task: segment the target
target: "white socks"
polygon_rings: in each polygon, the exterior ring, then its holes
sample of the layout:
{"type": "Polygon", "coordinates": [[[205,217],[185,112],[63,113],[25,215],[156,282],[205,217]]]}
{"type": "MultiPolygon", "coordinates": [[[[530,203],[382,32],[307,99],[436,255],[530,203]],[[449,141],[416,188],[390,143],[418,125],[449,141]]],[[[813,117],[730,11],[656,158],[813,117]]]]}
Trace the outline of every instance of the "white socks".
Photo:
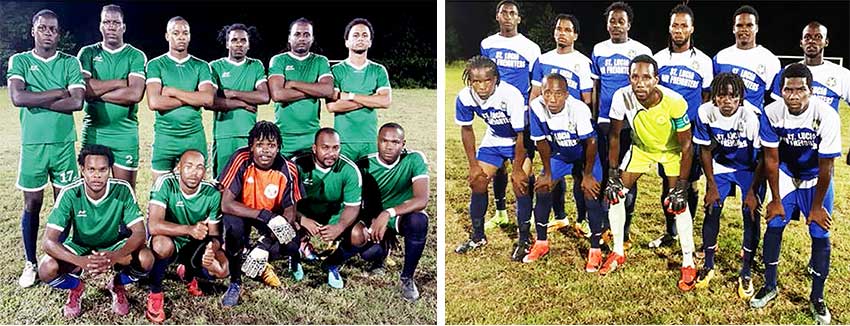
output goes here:
{"type": "Polygon", "coordinates": [[[690,212],[687,208],[683,213],[679,214],[675,216],[677,232],[679,236],[679,240],[682,251],[682,267],[693,267],[695,266],[693,258],[693,254],[695,250],[693,235],[693,223],[690,212]]]}
{"type": "MultiPolygon", "coordinates": [[[[614,239],[614,246],[613,251],[617,254],[623,256],[624,254],[624,227],[626,218],[625,203],[625,197],[619,199],[619,203],[610,205],[609,212],[609,222],[612,235],[614,239]]],[[[623,190],[627,192],[628,188],[623,190]]]]}

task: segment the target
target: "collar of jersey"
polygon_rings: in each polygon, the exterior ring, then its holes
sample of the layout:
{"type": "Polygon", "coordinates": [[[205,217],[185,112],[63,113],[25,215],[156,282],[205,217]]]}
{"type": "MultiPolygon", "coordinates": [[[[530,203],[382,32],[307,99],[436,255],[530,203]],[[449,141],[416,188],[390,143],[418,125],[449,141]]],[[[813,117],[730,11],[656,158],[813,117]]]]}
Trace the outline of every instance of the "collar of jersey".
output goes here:
{"type": "Polygon", "coordinates": [[[34,50],[29,51],[31,52],[32,56],[38,60],[43,62],[46,63],[50,62],[58,56],[59,52],[57,49],[54,54],[54,55],[48,58],[43,58],[40,56],[36,54],[34,50]]]}
{"type": "Polygon", "coordinates": [[[126,48],[128,44],[126,43],[125,43],[121,46],[118,48],[114,50],[109,49],[103,42],[98,42],[100,43],[100,47],[105,51],[110,54],[114,54],[118,53],[122,51],[126,48]]]}
{"type": "Polygon", "coordinates": [[[399,155],[397,159],[392,163],[388,165],[384,163],[380,157],[379,153],[376,153],[374,154],[377,161],[381,166],[387,169],[391,169],[393,168],[399,163],[401,159],[401,155],[399,155]]]}
{"type": "Polygon", "coordinates": [[[171,55],[170,52],[167,52],[166,55],[169,59],[175,62],[175,63],[182,64],[188,61],[192,56],[191,54],[187,54],[187,57],[182,60],[176,58],[171,55]]]}
{"type": "Polygon", "coordinates": [[[246,56],[241,62],[237,62],[232,60],[228,57],[225,57],[223,58],[224,60],[232,65],[236,66],[240,66],[244,64],[248,61],[249,58],[246,56]]]}
{"type": "Polygon", "coordinates": [[[311,56],[312,52],[308,52],[305,56],[301,57],[300,57],[296,55],[291,51],[289,51],[285,53],[285,54],[296,60],[300,61],[304,61],[305,60],[311,56]]]}
{"type": "Polygon", "coordinates": [[[90,203],[96,206],[97,206],[108,196],[110,188],[110,183],[108,179],[106,182],[106,186],[104,194],[100,199],[95,200],[91,198],[85,190],[87,187],[83,181],[84,187],[84,192],[87,199],[90,203]]]}
{"type": "Polygon", "coordinates": [[[356,70],[362,70],[366,68],[369,64],[370,62],[371,61],[367,59],[365,63],[361,66],[359,67],[350,62],[350,58],[349,60],[348,58],[344,60],[345,63],[356,70]]]}
{"type": "MultiPolygon", "coordinates": [[[[327,173],[331,171],[332,167],[324,168],[322,168],[318,163],[317,165],[314,161],[314,166],[315,170],[317,170],[321,172],[326,174],[327,173]]],[[[338,160],[340,159],[342,158],[338,158],[338,160]]]]}

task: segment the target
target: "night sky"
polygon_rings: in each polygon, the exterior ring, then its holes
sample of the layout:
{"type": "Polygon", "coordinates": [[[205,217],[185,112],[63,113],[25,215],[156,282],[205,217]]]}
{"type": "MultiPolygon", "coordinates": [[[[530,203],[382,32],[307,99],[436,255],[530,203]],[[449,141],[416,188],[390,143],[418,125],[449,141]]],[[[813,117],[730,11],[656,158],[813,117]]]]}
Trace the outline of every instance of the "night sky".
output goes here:
{"type": "MultiPolygon", "coordinates": [[[[732,29],[734,11],[743,4],[749,4],[757,10],[760,18],[757,42],[777,55],[803,55],[799,43],[803,28],[809,21],[816,20],[827,26],[830,44],[825,51],[825,56],[844,56],[844,67],[850,67],[850,50],[850,1],[764,1],[736,2],[722,1],[689,1],[689,5],[695,13],[695,45],[711,58],[720,50],[734,44],[732,29]]],[[[581,32],[575,48],[589,57],[594,44],[609,38],[606,29],[606,19],[603,12],[612,1],[519,1],[522,20],[518,30],[524,34],[532,24],[538,24],[536,18],[548,2],[557,13],[567,13],[575,15],[579,19],[581,32]]],[[[452,27],[458,32],[463,49],[463,56],[467,58],[478,53],[481,40],[487,36],[499,32],[495,21],[496,5],[498,1],[448,1],[446,5],[446,18],[447,30],[452,27]]],[[[649,47],[653,53],[665,47],[667,42],[670,10],[681,1],[630,1],[635,17],[629,36],[649,47]]],[[[552,22],[546,22],[547,26],[552,26],[552,22]]],[[[541,49],[544,53],[552,49],[541,49]]]]}

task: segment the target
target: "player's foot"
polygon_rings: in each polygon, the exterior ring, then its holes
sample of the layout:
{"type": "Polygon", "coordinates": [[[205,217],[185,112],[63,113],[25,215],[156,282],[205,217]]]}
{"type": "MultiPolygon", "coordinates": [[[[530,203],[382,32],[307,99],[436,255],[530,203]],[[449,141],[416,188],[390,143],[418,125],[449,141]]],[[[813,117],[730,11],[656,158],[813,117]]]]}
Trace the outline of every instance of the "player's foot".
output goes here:
{"type": "Polygon", "coordinates": [[[777,297],[778,293],[778,288],[769,289],[766,287],[762,287],[755,296],[750,299],[750,306],[753,308],[762,308],[767,305],[768,302],[777,297]]]}
{"type": "Polygon", "coordinates": [[[303,280],[305,275],[301,264],[299,262],[296,267],[292,272],[293,279],[296,281],[300,281],[303,280]]]}
{"type": "Polygon", "coordinates": [[[265,267],[260,277],[262,279],[263,283],[269,286],[274,287],[280,287],[282,283],[274,271],[274,268],[270,264],[266,263],[265,267]]]}
{"type": "Polygon", "coordinates": [[[829,325],[831,322],[831,315],[829,310],[824,300],[820,298],[820,300],[810,303],[810,308],[812,312],[817,325],[829,325]]]}
{"type": "Polygon", "coordinates": [[[570,224],[567,218],[565,217],[566,218],[558,219],[554,219],[548,222],[547,227],[547,232],[551,232],[559,230],[570,225],[570,224]]]}
{"type": "Polygon", "coordinates": [[[695,268],[691,266],[681,267],[681,277],[677,284],[678,288],[682,291],[686,292],[692,290],[696,283],[697,272],[695,268]]]}
{"type": "Polygon", "coordinates": [[[108,284],[108,290],[110,291],[112,299],[112,309],[114,313],[120,316],[126,316],[129,312],[129,304],[127,300],[127,293],[125,287],[122,285],[116,285],[113,281],[108,284]]]}
{"type": "Polygon", "coordinates": [[[739,298],[746,301],[750,300],[754,293],[754,290],[751,277],[740,277],[739,275],[738,282],[738,288],[737,293],[739,298]]]}
{"type": "Polygon", "coordinates": [[[588,220],[584,220],[580,223],[574,223],[572,227],[574,235],[579,238],[586,238],[589,236],[590,232],[589,225],[587,221],[588,220]]]}
{"type": "Polygon", "coordinates": [[[712,267],[712,269],[702,269],[698,271],[697,278],[697,282],[695,286],[698,289],[707,289],[711,280],[715,277],[715,271],[712,267]]]}
{"type": "Polygon", "coordinates": [[[669,247],[673,245],[678,239],[678,235],[674,236],[666,233],[658,238],[648,243],[649,248],[654,248],[669,247]]]}
{"type": "Polygon", "coordinates": [[[318,259],[317,254],[316,256],[315,251],[311,243],[307,242],[302,242],[300,247],[300,251],[302,259],[306,261],[314,261],[318,259]]]}
{"type": "Polygon", "coordinates": [[[184,264],[178,264],[176,268],[176,273],[178,277],[179,280],[185,280],[186,273],[186,269],[184,264]]]}
{"type": "Polygon", "coordinates": [[[464,254],[471,251],[484,246],[487,244],[486,238],[483,238],[477,242],[470,239],[465,241],[456,247],[455,252],[459,254],[464,254]]]}
{"type": "Polygon", "coordinates": [[[510,223],[507,212],[506,210],[496,210],[494,216],[484,224],[485,230],[489,230],[500,227],[508,225],[510,223]]]}
{"type": "Polygon", "coordinates": [[[549,250],[548,241],[536,241],[527,255],[522,258],[522,263],[531,263],[543,257],[548,254],[549,250]]]}
{"type": "Polygon", "coordinates": [[[81,298],[83,294],[84,290],[84,282],[81,280],[77,287],[69,291],[68,298],[63,308],[63,315],[68,318],[74,318],[80,315],[81,311],[81,298]]]}
{"type": "Polygon", "coordinates": [[[239,299],[241,292],[241,285],[237,283],[230,283],[228,288],[222,299],[222,305],[225,307],[231,307],[235,306],[239,304],[239,299]]]}
{"type": "Polygon", "coordinates": [[[609,254],[607,259],[600,269],[598,271],[600,275],[604,276],[618,269],[622,265],[624,264],[626,259],[624,255],[620,255],[613,252],[609,254]]]}
{"type": "Polygon", "coordinates": [[[597,248],[595,249],[591,248],[588,254],[586,266],[585,268],[586,272],[592,273],[598,271],[602,262],[602,254],[601,249],[597,248]]]}
{"type": "Polygon", "coordinates": [[[342,278],[339,272],[339,266],[329,266],[328,271],[328,285],[333,288],[337,289],[341,289],[345,286],[342,278]]]}
{"type": "Polygon", "coordinates": [[[409,302],[415,302],[419,297],[419,292],[414,280],[411,276],[410,278],[406,277],[402,277],[401,280],[402,298],[409,302]]]}
{"type": "Polygon", "coordinates": [[[525,256],[530,253],[531,243],[525,242],[517,241],[513,246],[511,253],[511,259],[518,262],[522,261],[525,256]]]}
{"type": "Polygon", "coordinates": [[[200,289],[198,283],[197,278],[193,278],[187,285],[187,291],[191,296],[200,297],[204,295],[203,291],[200,289]]]}
{"type": "Polygon", "coordinates": [[[152,322],[156,323],[160,323],[164,322],[165,318],[164,305],[164,296],[163,291],[159,293],[149,293],[148,296],[145,313],[146,318],[152,322]]]}
{"type": "Polygon", "coordinates": [[[20,287],[25,288],[31,287],[36,283],[37,277],[37,268],[36,264],[32,263],[33,262],[26,261],[25,265],[21,274],[18,281],[20,287]]]}

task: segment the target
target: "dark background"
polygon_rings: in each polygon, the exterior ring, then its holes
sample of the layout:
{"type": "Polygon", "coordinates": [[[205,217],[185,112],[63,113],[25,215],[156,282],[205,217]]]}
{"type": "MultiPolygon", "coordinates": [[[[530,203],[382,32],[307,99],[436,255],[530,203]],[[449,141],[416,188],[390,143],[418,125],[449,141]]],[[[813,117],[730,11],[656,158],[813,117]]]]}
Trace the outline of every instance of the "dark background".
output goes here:
{"type": "Polygon", "coordinates": [[[238,22],[257,27],[261,40],[253,40],[248,56],[259,59],[267,66],[270,58],[275,54],[286,51],[290,23],[301,16],[313,21],[315,38],[312,50],[333,60],[346,59],[348,51],[344,44],[344,28],[354,17],[368,18],[375,30],[373,44],[368,53],[369,59],[386,65],[393,88],[436,88],[436,1],[305,1],[298,2],[266,1],[162,1],[20,2],[1,1],[0,6],[0,66],[4,75],[9,55],[33,48],[33,41],[30,32],[32,14],[43,8],[54,10],[59,17],[60,28],[67,33],[59,49],[75,56],[80,47],[100,41],[99,21],[101,6],[112,3],[122,6],[127,30],[123,39],[145,52],[149,60],[168,51],[164,35],[168,19],[179,14],[190,23],[192,37],[189,47],[189,53],[204,60],[211,61],[228,55],[226,49],[217,39],[218,32],[225,25],[238,22]]]}
{"type": "MultiPolygon", "coordinates": [[[[732,32],[734,10],[747,3],[759,12],[759,30],[756,42],[777,55],[803,55],[799,42],[804,26],[814,19],[827,26],[830,44],[825,51],[826,57],[844,57],[844,67],[850,67],[848,45],[850,41],[850,1],[688,1],[688,5],[694,12],[694,45],[712,58],[719,50],[735,44],[732,32]]],[[[559,13],[573,14],[579,19],[580,34],[575,47],[589,58],[594,45],[609,38],[606,28],[606,17],[602,14],[612,1],[519,1],[522,20],[518,30],[539,45],[544,53],[554,48],[553,33],[553,19],[559,13]]],[[[497,1],[456,1],[448,0],[446,4],[446,25],[447,61],[463,60],[479,53],[480,40],[499,31],[495,21],[497,1]]],[[[670,9],[683,1],[629,1],[635,16],[628,36],[649,47],[654,53],[667,46],[670,9]]]]}

